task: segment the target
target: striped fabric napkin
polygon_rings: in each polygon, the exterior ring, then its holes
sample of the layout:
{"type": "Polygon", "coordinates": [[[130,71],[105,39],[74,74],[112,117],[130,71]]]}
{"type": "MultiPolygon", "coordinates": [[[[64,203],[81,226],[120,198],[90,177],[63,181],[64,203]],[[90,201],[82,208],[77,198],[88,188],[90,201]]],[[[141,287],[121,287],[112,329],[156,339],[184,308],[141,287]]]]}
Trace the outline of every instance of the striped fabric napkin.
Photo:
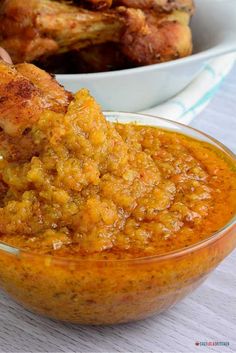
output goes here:
{"type": "Polygon", "coordinates": [[[199,114],[209,103],[220,87],[224,79],[233,67],[236,59],[236,53],[233,53],[215,58],[206,64],[200,74],[182,91],[176,96],[162,104],[145,111],[143,113],[154,115],[187,124],[191,122],[195,116],[199,114]]]}

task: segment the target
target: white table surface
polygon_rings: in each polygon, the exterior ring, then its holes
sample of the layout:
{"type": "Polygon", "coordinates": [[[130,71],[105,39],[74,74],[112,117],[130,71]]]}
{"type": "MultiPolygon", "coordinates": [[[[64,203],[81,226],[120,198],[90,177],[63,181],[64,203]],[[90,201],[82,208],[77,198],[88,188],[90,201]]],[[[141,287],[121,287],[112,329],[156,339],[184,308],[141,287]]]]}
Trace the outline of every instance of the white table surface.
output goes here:
{"type": "MultiPolygon", "coordinates": [[[[120,352],[145,353],[154,353],[171,352],[175,353],[188,352],[236,352],[236,252],[234,252],[218,267],[205,283],[190,296],[168,311],[160,315],[140,322],[110,327],[85,327],[61,323],[37,316],[23,309],[4,294],[0,292],[0,352],[33,352],[54,353],[58,352],[95,353],[101,352],[106,353],[120,352]],[[195,341],[224,341],[229,342],[229,347],[214,347],[196,346],[195,341]]],[[[235,67],[209,106],[191,125],[210,134],[221,141],[236,152],[236,67],[235,67]]]]}

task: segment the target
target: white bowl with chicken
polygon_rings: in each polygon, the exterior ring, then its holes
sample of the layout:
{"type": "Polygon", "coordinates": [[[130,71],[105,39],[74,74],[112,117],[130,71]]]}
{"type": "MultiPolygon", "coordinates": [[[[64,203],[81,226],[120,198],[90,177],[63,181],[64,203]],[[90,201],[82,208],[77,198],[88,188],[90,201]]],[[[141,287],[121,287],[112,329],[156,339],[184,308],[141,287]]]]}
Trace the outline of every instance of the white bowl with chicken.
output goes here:
{"type": "Polygon", "coordinates": [[[154,106],[167,100],[175,95],[188,85],[198,74],[206,63],[212,58],[236,50],[236,5],[235,0],[195,0],[196,8],[196,12],[192,19],[191,25],[193,36],[193,55],[172,61],[123,70],[99,73],[63,75],[56,75],[59,82],[65,86],[68,90],[75,91],[82,87],[87,87],[106,110],[116,110],[133,112],[137,111],[141,111],[154,106]]]}
{"type": "Polygon", "coordinates": [[[80,0],[79,5],[64,2],[47,0],[30,0],[26,5],[16,0],[4,0],[0,6],[0,46],[4,47],[10,54],[14,63],[26,61],[46,64],[51,56],[51,64],[60,67],[56,72],[57,80],[70,91],[74,92],[83,87],[88,88],[95,97],[102,105],[103,109],[125,111],[141,111],[154,106],[169,99],[178,93],[192,81],[211,58],[236,50],[236,7],[235,0],[195,0],[196,10],[191,0],[80,0]],[[77,73],[70,68],[71,60],[67,55],[67,51],[73,52],[73,63],[80,64],[83,72],[83,62],[91,64],[100,72],[104,66],[107,70],[111,62],[117,65],[116,70],[104,72],[85,73],[77,73]],[[61,73],[60,68],[61,56],[72,74],[61,73]],[[93,4],[97,10],[80,8],[81,4],[93,4]],[[112,3],[114,7],[107,9],[112,3]],[[121,69],[122,65],[129,68],[121,69]]]}

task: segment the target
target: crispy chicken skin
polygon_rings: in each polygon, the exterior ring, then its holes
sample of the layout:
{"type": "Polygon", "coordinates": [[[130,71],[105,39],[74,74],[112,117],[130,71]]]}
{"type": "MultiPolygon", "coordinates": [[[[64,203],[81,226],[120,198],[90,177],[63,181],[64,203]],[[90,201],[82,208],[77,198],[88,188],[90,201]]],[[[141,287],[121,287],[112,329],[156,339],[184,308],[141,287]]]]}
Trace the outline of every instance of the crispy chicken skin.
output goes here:
{"type": "Polygon", "coordinates": [[[26,159],[35,151],[36,146],[33,145],[30,136],[30,129],[37,120],[44,109],[48,109],[60,113],[65,113],[70,101],[72,100],[72,95],[66,91],[48,74],[44,71],[31,64],[22,64],[14,66],[8,64],[1,60],[0,65],[1,80],[0,85],[0,126],[2,130],[0,133],[0,152],[7,160],[26,159]]]}
{"type": "Polygon", "coordinates": [[[2,61],[0,61],[0,70],[1,74],[0,89],[0,126],[6,133],[12,136],[16,136],[22,133],[27,128],[28,128],[37,120],[40,113],[43,109],[49,109],[58,112],[65,112],[71,98],[71,94],[65,91],[49,74],[42,70],[31,64],[21,64],[14,66],[9,65],[2,61]]]}
{"type": "Polygon", "coordinates": [[[33,123],[40,112],[43,104],[42,98],[39,90],[26,78],[17,72],[16,68],[6,64],[1,61],[0,64],[1,79],[0,84],[0,94],[1,98],[0,105],[0,126],[6,133],[12,136],[22,133],[25,128],[27,128],[29,123],[33,123]]]}
{"type": "Polygon", "coordinates": [[[30,62],[40,57],[85,47],[92,44],[96,44],[105,42],[119,40],[120,32],[123,27],[120,18],[116,13],[101,11],[91,11],[64,3],[48,0],[30,0],[23,2],[16,0],[2,0],[0,7],[0,45],[8,51],[11,56],[14,63],[17,63],[25,61],[30,62]]]}
{"type": "MultiPolygon", "coordinates": [[[[77,6],[73,6],[69,3],[47,0],[30,0],[26,3],[16,0],[3,0],[0,6],[0,45],[8,51],[12,58],[14,63],[45,60],[45,58],[72,51],[110,42],[119,44],[121,52],[126,56],[128,62],[137,65],[147,65],[176,59],[192,54],[192,40],[189,26],[190,12],[187,8],[187,4],[192,0],[179,0],[171,1],[157,0],[158,8],[168,9],[167,3],[174,8],[179,8],[183,10],[173,10],[169,12],[158,12],[153,3],[141,1],[139,6],[143,5],[143,9],[122,6],[106,11],[90,11],[77,6]]],[[[135,0],[132,5],[135,6],[135,0]]]]}
{"type": "Polygon", "coordinates": [[[127,27],[122,38],[122,48],[123,52],[130,60],[138,65],[148,65],[175,59],[190,55],[192,52],[192,39],[190,29],[188,25],[190,16],[186,13],[178,11],[175,11],[168,15],[157,16],[155,12],[144,12],[140,10],[129,9],[125,12],[127,27]]]}
{"type": "Polygon", "coordinates": [[[16,65],[16,71],[20,74],[34,85],[40,92],[42,97],[43,107],[59,113],[65,113],[67,109],[69,103],[73,98],[72,94],[64,89],[53,77],[43,70],[40,69],[32,64],[28,64],[24,63],[16,65]]]}

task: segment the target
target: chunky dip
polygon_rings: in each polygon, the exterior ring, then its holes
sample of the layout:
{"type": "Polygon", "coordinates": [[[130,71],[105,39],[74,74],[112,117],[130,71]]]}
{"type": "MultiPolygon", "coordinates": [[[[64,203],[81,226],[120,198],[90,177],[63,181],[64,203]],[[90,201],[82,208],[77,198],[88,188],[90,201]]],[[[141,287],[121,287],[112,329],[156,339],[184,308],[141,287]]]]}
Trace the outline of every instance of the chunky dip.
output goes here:
{"type": "Polygon", "coordinates": [[[66,114],[45,111],[29,133],[35,149],[32,159],[11,162],[1,161],[1,179],[0,240],[17,247],[37,253],[82,259],[120,259],[137,258],[167,253],[196,243],[210,236],[229,221],[236,209],[236,176],[235,169],[221,152],[212,146],[181,134],[152,127],[107,122],[98,106],[85,89],[77,93],[66,114]]]}

